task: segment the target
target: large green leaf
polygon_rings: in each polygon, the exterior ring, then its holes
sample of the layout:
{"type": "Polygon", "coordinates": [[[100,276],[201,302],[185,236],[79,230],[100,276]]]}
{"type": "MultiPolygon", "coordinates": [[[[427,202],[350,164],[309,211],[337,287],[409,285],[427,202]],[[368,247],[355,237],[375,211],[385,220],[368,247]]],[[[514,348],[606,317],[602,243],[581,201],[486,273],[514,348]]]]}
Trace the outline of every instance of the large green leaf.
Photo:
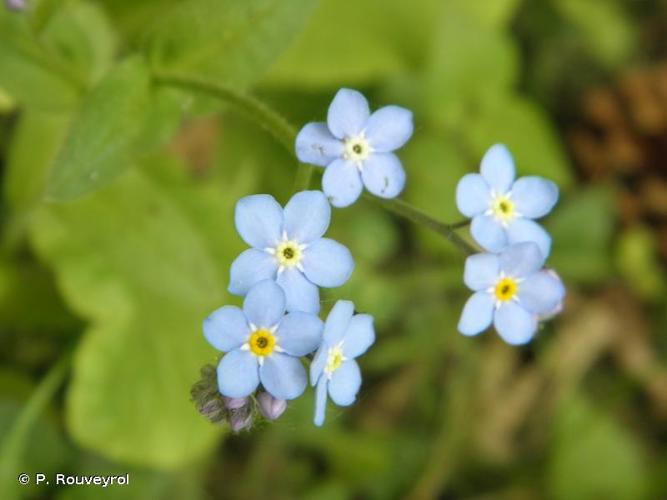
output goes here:
{"type": "Polygon", "coordinates": [[[221,81],[230,86],[243,87],[255,82],[286,47],[307,18],[316,0],[294,0],[287,2],[279,0],[187,0],[178,4],[165,12],[147,38],[146,46],[152,66],[160,70],[177,71],[189,74],[194,74],[221,81]]]}
{"type": "Polygon", "coordinates": [[[242,188],[237,181],[226,181],[224,193],[211,185],[203,187],[182,176],[172,180],[164,171],[171,171],[169,161],[161,161],[154,166],[160,178],[146,170],[133,170],[107,188],[68,204],[44,206],[36,214],[31,233],[37,252],[55,271],[66,301],[80,315],[91,323],[75,355],[74,372],[67,399],[67,425],[78,442],[112,459],[157,467],[170,467],[198,458],[215,444],[215,429],[198,415],[189,401],[189,388],[203,362],[214,359],[212,349],[208,348],[201,335],[201,319],[225,302],[224,281],[227,277],[227,267],[239,250],[232,223],[233,204],[242,188]]]}

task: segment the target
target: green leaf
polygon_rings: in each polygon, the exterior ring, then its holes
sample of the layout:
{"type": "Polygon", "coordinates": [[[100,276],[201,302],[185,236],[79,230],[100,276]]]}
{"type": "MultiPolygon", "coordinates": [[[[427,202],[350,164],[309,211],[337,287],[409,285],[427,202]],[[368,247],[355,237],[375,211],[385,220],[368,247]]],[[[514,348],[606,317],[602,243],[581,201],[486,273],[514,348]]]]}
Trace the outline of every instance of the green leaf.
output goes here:
{"type": "Polygon", "coordinates": [[[248,0],[241,2],[233,0],[188,0],[180,3],[163,13],[148,36],[145,46],[152,66],[161,71],[176,71],[222,81],[229,86],[244,87],[254,83],[285,48],[306,20],[316,0],[295,0],[288,2],[277,0],[248,0]]]}
{"type": "Polygon", "coordinates": [[[620,272],[630,286],[641,296],[647,299],[657,300],[664,297],[667,290],[667,277],[659,259],[658,246],[655,233],[648,228],[640,226],[635,226],[625,231],[621,236],[617,245],[615,259],[620,272]]]}
{"type": "Polygon", "coordinates": [[[125,61],[112,70],[84,100],[80,111],[73,122],[64,145],[55,162],[47,186],[46,193],[49,198],[56,200],[68,200],[89,192],[109,182],[119,175],[128,165],[131,160],[130,155],[134,151],[136,144],[144,129],[144,122],[150,100],[149,87],[149,75],[141,59],[133,58],[125,61]]]}
{"type": "Polygon", "coordinates": [[[31,228],[31,236],[38,253],[54,270],[65,298],[72,309],[91,323],[75,354],[73,377],[67,396],[67,425],[74,438],[84,446],[114,460],[153,467],[174,467],[200,457],[215,445],[217,430],[197,414],[189,399],[189,389],[203,363],[216,359],[214,353],[201,336],[201,319],[226,301],[225,284],[228,277],[228,265],[240,250],[240,240],[235,238],[232,220],[233,204],[247,187],[229,179],[223,191],[212,185],[202,186],[182,175],[166,175],[176,167],[161,157],[154,167],[131,171],[107,188],[68,204],[42,206],[31,228]],[[156,181],[152,170],[160,172],[161,177],[156,181]]]}

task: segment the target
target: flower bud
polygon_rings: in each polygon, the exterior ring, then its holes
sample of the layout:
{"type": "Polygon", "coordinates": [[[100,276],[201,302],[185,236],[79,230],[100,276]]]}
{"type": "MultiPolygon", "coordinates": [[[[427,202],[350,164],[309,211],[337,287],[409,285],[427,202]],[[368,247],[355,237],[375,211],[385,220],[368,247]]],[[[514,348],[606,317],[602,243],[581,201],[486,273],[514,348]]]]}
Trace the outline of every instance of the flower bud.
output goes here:
{"type": "Polygon", "coordinates": [[[262,415],[268,420],[272,421],[278,419],[283,414],[287,407],[287,401],[278,399],[275,398],[267,392],[262,392],[256,397],[259,404],[259,409],[262,415]]]}
{"type": "Polygon", "coordinates": [[[231,398],[223,396],[224,406],[229,410],[236,410],[240,409],[244,407],[248,404],[248,397],[240,398],[231,398]]]}
{"type": "Polygon", "coordinates": [[[253,420],[250,405],[247,405],[235,410],[230,410],[228,413],[228,421],[230,429],[233,433],[237,433],[250,428],[252,426],[253,420]]]}

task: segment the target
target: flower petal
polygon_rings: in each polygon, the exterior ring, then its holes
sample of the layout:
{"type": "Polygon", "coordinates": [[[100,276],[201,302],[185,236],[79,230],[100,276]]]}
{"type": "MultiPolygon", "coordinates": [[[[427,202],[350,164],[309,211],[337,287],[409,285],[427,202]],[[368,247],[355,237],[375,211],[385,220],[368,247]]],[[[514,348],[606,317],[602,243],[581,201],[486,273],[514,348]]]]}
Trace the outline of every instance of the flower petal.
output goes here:
{"type": "Polygon", "coordinates": [[[319,290],[316,285],[311,282],[296,268],[288,268],[279,274],[276,281],[281,286],[284,291],[286,299],[286,307],[287,311],[300,311],[315,314],[319,312],[320,305],[319,298],[319,290]]]}
{"type": "Polygon", "coordinates": [[[545,260],[537,245],[532,242],[523,242],[510,245],[499,255],[501,270],[507,275],[517,278],[525,277],[541,269],[544,264],[545,260]]]}
{"type": "Polygon", "coordinates": [[[456,202],[458,210],[467,217],[473,217],[483,213],[489,208],[490,198],[490,189],[483,177],[479,174],[465,174],[457,184],[456,193],[456,202]]]}
{"type": "Polygon", "coordinates": [[[349,322],[342,346],[344,356],[349,359],[355,358],[363,354],[375,342],[375,334],[373,324],[373,316],[366,314],[359,314],[353,316],[349,322]]]}
{"type": "Polygon", "coordinates": [[[537,328],[537,316],[528,312],[515,302],[506,302],[495,312],[494,321],[495,328],[503,340],[507,343],[513,345],[525,344],[531,340],[535,333],[537,328]]]}
{"type": "Polygon", "coordinates": [[[397,156],[391,153],[373,153],[364,161],[361,176],[364,184],[369,192],[379,197],[386,198],[394,198],[402,191],[405,185],[406,175],[401,163],[397,156]]]}
{"type": "Polygon", "coordinates": [[[308,243],[322,237],[329,226],[331,215],[331,207],[324,193],[320,191],[303,191],[295,194],[289,201],[284,209],[284,229],[289,239],[294,240],[300,243],[308,243]]]}
{"type": "Polygon", "coordinates": [[[497,194],[504,194],[509,190],[515,177],[515,166],[511,154],[505,145],[501,144],[497,144],[489,148],[482,159],[480,170],[483,177],[486,181],[490,188],[494,190],[497,194]]]}
{"type": "Polygon", "coordinates": [[[393,105],[389,105],[381,108],[372,113],[367,123],[365,131],[365,135],[370,145],[374,150],[382,153],[395,150],[403,146],[410,138],[413,133],[414,128],[413,121],[413,113],[407,109],[393,105]]]}
{"type": "Polygon", "coordinates": [[[365,127],[370,115],[368,103],[365,97],[359,91],[343,88],[338,91],[330,105],[328,111],[327,120],[328,128],[335,137],[342,139],[349,137],[357,136],[365,127]]]}
{"type": "Polygon", "coordinates": [[[232,306],[224,306],[211,313],[203,322],[203,332],[206,339],[212,346],[221,351],[226,352],[239,348],[246,340],[249,334],[249,327],[244,314],[238,307],[232,306]]]}
{"type": "Polygon", "coordinates": [[[551,181],[537,176],[526,176],[518,179],[513,185],[511,191],[515,209],[524,217],[533,219],[542,217],[550,212],[558,200],[559,192],[557,185],[551,181]]]}
{"type": "Polygon", "coordinates": [[[361,194],[363,187],[359,171],[353,163],[339,159],[332,162],[325,170],[322,180],[322,189],[333,206],[340,208],[348,206],[354,203],[361,194]]]}
{"type": "Polygon", "coordinates": [[[565,289],[562,282],[555,273],[547,271],[540,271],[529,276],[519,285],[518,296],[521,306],[529,312],[540,315],[548,313],[558,308],[565,295],[565,289]]]}
{"type": "Polygon", "coordinates": [[[502,250],[507,244],[507,236],[503,227],[494,217],[487,215],[477,215],[472,220],[470,231],[475,241],[487,251],[498,252],[502,250]]]}
{"type": "Polygon", "coordinates": [[[295,144],[296,154],[300,162],[316,165],[324,167],[342,155],[344,147],[341,141],[333,136],[324,122],[312,122],[307,124],[301,129],[296,138],[295,144]]]}
{"type": "Polygon", "coordinates": [[[237,349],[229,352],[221,359],[217,369],[217,377],[219,392],[224,396],[231,398],[241,398],[250,395],[257,387],[259,383],[259,376],[257,359],[247,351],[242,351],[237,349]]]}
{"type": "Polygon", "coordinates": [[[311,353],[317,349],[321,343],[323,331],[323,322],[314,314],[299,312],[288,313],[282,320],[276,332],[277,342],[279,346],[289,354],[293,356],[304,356],[311,353]]]}
{"type": "Polygon", "coordinates": [[[272,196],[264,194],[245,196],[237,202],[235,212],[235,225],[240,236],[250,246],[262,250],[266,248],[275,246],[281,237],[283,221],[283,209],[272,196]]]}
{"type": "Polygon", "coordinates": [[[243,304],[243,310],[248,321],[257,327],[262,327],[269,328],[278,324],[285,313],[286,303],[285,294],[278,284],[271,280],[265,280],[256,284],[248,291],[243,304]]]}
{"type": "Polygon", "coordinates": [[[265,357],[264,361],[259,370],[260,380],[263,386],[274,398],[284,400],[290,400],[299,397],[305,390],[307,383],[307,378],[305,370],[299,359],[288,355],[274,352],[271,356],[265,357]]]}
{"type": "Polygon", "coordinates": [[[310,365],[310,383],[314,387],[322,374],[327,361],[328,353],[328,347],[323,343],[317,351],[310,365]]]}
{"type": "Polygon", "coordinates": [[[334,346],[343,339],[347,331],[348,326],[354,313],[354,305],[351,301],[343,300],[338,300],[331,310],[325,322],[323,337],[324,341],[330,346],[334,346]]]}
{"type": "Polygon", "coordinates": [[[228,291],[234,295],[245,296],[249,289],[258,282],[267,279],[275,280],[278,265],[275,257],[264,251],[251,248],[241,253],[233,262],[230,268],[230,279],[228,291]]]}
{"type": "Polygon", "coordinates": [[[500,270],[500,263],[497,255],[489,253],[478,253],[466,258],[464,270],[464,282],[471,290],[476,291],[485,290],[492,286],[497,280],[500,270]]]}
{"type": "Polygon", "coordinates": [[[335,287],[340,286],[348,280],[354,268],[354,263],[350,251],[343,245],[333,240],[326,238],[321,238],[308,246],[304,251],[302,263],[305,275],[311,282],[321,287],[335,287]]]}
{"type": "Polygon", "coordinates": [[[354,401],[362,383],[360,370],[358,364],[353,360],[349,360],[343,362],[333,373],[329,382],[329,394],[333,402],[340,406],[350,406],[354,401]]]}
{"type": "Polygon", "coordinates": [[[326,410],[327,397],[328,381],[326,377],[321,377],[317,385],[315,397],[315,405],[314,424],[317,426],[322,426],[324,422],[326,410]]]}
{"type": "Polygon", "coordinates": [[[514,244],[522,242],[533,242],[537,245],[545,260],[549,256],[551,247],[551,238],[547,231],[539,224],[533,220],[522,218],[518,218],[509,223],[507,230],[508,245],[514,244]]]}
{"type": "Polygon", "coordinates": [[[463,335],[470,336],[477,335],[489,327],[493,318],[494,301],[492,295],[484,291],[481,291],[474,294],[469,298],[464,307],[458,325],[458,329],[463,335]]]}

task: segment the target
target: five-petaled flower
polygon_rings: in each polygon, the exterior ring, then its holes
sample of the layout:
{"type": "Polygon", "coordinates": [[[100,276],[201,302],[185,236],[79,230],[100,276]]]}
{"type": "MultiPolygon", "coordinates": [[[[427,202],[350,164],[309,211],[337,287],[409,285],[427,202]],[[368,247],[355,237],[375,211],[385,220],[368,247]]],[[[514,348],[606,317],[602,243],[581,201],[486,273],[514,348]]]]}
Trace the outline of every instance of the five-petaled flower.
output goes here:
{"type": "Polygon", "coordinates": [[[338,406],[350,406],[354,401],[361,385],[361,376],[358,364],[354,359],[364,353],[373,343],[375,339],[372,316],[365,314],[354,315],[354,307],[353,302],[340,300],[333,307],[325,323],[322,343],[317,352],[310,366],[310,380],[312,385],[316,387],[316,404],[314,420],[316,425],[321,426],[324,422],[327,398],[327,393],[338,406]]]}
{"type": "Polygon", "coordinates": [[[538,246],[532,242],[525,242],[509,246],[499,254],[487,253],[474,254],[465,261],[464,282],[474,292],[465,305],[458,326],[459,331],[465,335],[476,335],[488,328],[492,323],[503,340],[509,344],[515,345],[527,343],[534,335],[541,317],[557,312],[565,294],[565,290],[561,281],[556,274],[543,268],[545,260],[538,246]]]}
{"type": "Polygon", "coordinates": [[[272,280],[265,280],[255,285],[244,298],[243,309],[233,306],[222,306],[203,321],[204,336],[213,347],[225,353],[217,368],[218,389],[222,395],[231,398],[243,398],[253,393],[260,383],[269,394],[278,400],[291,400],[301,395],[307,384],[307,375],[298,357],[314,352],[321,343],[323,325],[321,320],[313,314],[301,312],[285,313],[285,295],[281,288],[272,280]]]}
{"type": "Polygon", "coordinates": [[[456,192],[456,201],[459,211],[466,216],[472,218],[471,235],[486,251],[497,252],[514,243],[532,241],[537,244],[545,258],[550,254],[551,239],[548,233],[533,220],[548,214],[556,203],[559,195],[558,188],[553,182],[537,176],[529,176],[520,178],[515,181],[515,167],[510,153],[504,145],[496,144],[487,151],[481,162],[481,174],[467,174],[459,181],[456,192]]]}
{"type": "Polygon", "coordinates": [[[326,122],[313,122],[303,126],[296,139],[296,151],[298,159],[303,162],[326,167],[322,181],[323,190],[334,206],[339,207],[349,206],[357,200],[364,186],[374,195],[385,198],[394,198],[403,190],[405,183],[405,173],[398,157],[392,152],[405,144],[413,133],[413,116],[409,110],[394,105],[383,107],[371,114],[366,98],[358,91],[343,88],[338,91],[329,108],[326,122]]]}
{"type": "Polygon", "coordinates": [[[322,191],[303,191],[294,195],[283,209],[271,195],[253,195],[242,198],[236,205],[235,220],[237,231],[245,242],[252,247],[240,254],[231,266],[229,292],[243,297],[255,283],[267,279],[275,280],[285,292],[287,311],[319,312],[319,287],[337,287],[346,282],[352,273],[354,262],[348,249],[334,240],[322,237],[330,224],[331,208],[322,191]]]}

